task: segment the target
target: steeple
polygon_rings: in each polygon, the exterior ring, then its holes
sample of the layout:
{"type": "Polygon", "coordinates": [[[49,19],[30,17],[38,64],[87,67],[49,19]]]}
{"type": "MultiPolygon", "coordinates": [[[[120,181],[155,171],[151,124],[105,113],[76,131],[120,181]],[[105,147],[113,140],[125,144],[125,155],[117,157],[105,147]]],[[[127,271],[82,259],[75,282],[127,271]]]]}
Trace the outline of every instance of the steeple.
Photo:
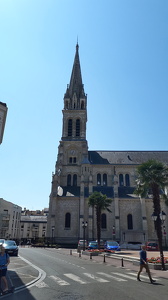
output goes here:
{"type": "Polygon", "coordinates": [[[67,92],[66,90],[65,98],[69,98],[72,99],[75,94],[76,97],[78,102],[79,100],[79,99],[84,97],[85,96],[84,89],[82,81],[81,69],[80,65],[79,52],[79,47],[78,42],[76,46],[76,51],[73,66],[70,80],[70,84],[67,87],[67,92]]]}

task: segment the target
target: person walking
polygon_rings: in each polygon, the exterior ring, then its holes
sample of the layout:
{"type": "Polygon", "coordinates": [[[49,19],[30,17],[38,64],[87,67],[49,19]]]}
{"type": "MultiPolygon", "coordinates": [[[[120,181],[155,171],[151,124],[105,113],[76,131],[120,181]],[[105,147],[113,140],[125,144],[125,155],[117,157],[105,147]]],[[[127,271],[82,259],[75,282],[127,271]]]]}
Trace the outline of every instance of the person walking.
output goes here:
{"type": "Polygon", "coordinates": [[[137,275],[137,280],[140,281],[141,281],[140,276],[141,273],[144,267],[146,269],[146,273],[147,272],[151,283],[153,283],[156,281],[152,279],[151,275],[147,261],[146,246],[144,245],[142,245],[141,250],[139,254],[140,254],[140,267],[139,271],[137,275]]]}
{"type": "Polygon", "coordinates": [[[7,292],[8,290],[8,283],[6,278],[7,266],[9,265],[10,261],[9,255],[6,252],[5,254],[5,249],[2,244],[1,246],[0,244],[0,280],[4,281],[3,282],[4,286],[3,292],[7,292]]]}

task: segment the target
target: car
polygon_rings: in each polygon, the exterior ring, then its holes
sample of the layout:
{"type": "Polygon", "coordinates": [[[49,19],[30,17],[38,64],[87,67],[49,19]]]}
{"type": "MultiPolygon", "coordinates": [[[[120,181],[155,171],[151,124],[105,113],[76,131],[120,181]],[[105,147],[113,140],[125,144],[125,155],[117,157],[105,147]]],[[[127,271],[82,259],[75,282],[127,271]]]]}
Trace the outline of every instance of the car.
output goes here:
{"type": "Polygon", "coordinates": [[[120,248],[120,244],[119,246],[118,242],[114,241],[106,241],[104,245],[104,250],[109,251],[120,251],[121,249],[120,248]]]}
{"type": "Polygon", "coordinates": [[[159,247],[157,243],[155,242],[147,242],[146,246],[146,250],[149,251],[158,251],[159,249],[159,247]]]}
{"type": "Polygon", "coordinates": [[[4,244],[3,245],[5,249],[5,252],[9,254],[10,255],[18,256],[18,247],[15,241],[13,240],[5,240],[4,244]]]}
{"type": "Polygon", "coordinates": [[[4,244],[5,240],[6,239],[0,239],[0,245],[4,244]]]}
{"type": "Polygon", "coordinates": [[[90,241],[88,246],[88,250],[97,249],[98,249],[98,243],[95,241],[90,241]]]}
{"type": "MultiPolygon", "coordinates": [[[[100,249],[104,249],[104,241],[102,240],[100,240],[100,249]]],[[[95,241],[98,243],[98,240],[95,241]]]]}
{"type": "Polygon", "coordinates": [[[86,248],[88,244],[87,241],[86,239],[84,243],[84,240],[79,240],[78,243],[78,248],[81,248],[85,246],[86,248]]]}

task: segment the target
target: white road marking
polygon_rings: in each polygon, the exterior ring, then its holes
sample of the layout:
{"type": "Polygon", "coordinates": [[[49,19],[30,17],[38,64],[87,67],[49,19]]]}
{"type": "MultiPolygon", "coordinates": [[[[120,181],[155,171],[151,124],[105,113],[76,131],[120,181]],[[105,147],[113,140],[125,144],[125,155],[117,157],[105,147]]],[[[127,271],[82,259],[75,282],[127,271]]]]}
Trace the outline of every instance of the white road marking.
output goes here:
{"type": "Polygon", "coordinates": [[[51,276],[48,277],[52,279],[59,285],[62,286],[67,285],[71,285],[69,283],[56,276],[51,275],[51,276]]]}
{"type": "Polygon", "coordinates": [[[99,282],[109,282],[109,281],[102,278],[101,278],[89,273],[83,273],[84,275],[99,282]]]}
{"type": "Polygon", "coordinates": [[[78,276],[75,275],[71,273],[68,273],[63,275],[81,284],[85,284],[90,283],[83,280],[78,276]]]}
{"type": "Polygon", "coordinates": [[[35,286],[39,287],[37,288],[44,288],[49,287],[46,283],[42,281],[43,282],[41,282],[35,286]]]}
{"type": "Polygon", "coordinates": [[[113,279],[120,282],[122,281],[123,282],[128,280],[121,278],[119,278],[117,277],[112,275],[101,272],[97,272],[97,274],[102,275],[108,278],[113,279]]]}
{"type": "MultiPolygon", "coordinates": [[[[144,275],[139,274],[141,275],[139,276],[145,279],[149,279],[149,277],[144,275]]],[[[128,273],[129,274],[137,277],[137,274],[135,273],[130,273],[132,272],[128,273]]],[[[157,279],[156,278],[152,276],[153,279],[157,279]]],[[[157,280],[159,280],[158,278],[157,280]]]]}
{"type": "Polygon", "coordinates": [[[113,274],[126,278],[134,280],[138,280],[134,277],[128,276],[128,275],[115,272],[110,272],[113,274]]]}

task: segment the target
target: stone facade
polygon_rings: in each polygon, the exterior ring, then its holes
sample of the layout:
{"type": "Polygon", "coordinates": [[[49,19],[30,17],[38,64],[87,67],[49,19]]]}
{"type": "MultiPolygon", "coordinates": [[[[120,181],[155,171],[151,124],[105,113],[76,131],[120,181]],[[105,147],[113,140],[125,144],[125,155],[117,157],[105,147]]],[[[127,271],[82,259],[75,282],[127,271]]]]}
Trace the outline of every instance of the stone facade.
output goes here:
{"type": "Polygon", "coordinates": [[[9,239],[19,239],[20,237],[20,226],[21,212],[22,208],[21,207],[3,199],[4,198],[0,198],[0,238],[9,239]]]}
{"type": "MultiPolygon", "coordinates": [[[[136,186],[136,169],[138,165],[150,159],[155,159],[168,164],[168,151],[88,151],[88,144],[86,138],[87,106],[87,96],[84,91],[82,80],[79,56],[79,46],[77,45],[70,83],[67,88],[64,98],[63,119],[62,137],[58,149],[58,154],[54,173],[52,177],[52,183],[49,206],[49,210],[47,230],[47,236],[50,237],[54,234],[54,238],[57,243],[77,243],[78,239],[83,239],[83,232],[82,222],[87,221],[88,225],[86,229],[86,239],[91,240],[96,239],[96,220],[95,213],[91,207],[88,207],[88,197],[95,191],[99,191],[107,195],[108,198],[112,198],[111,213],[106,211],[102,212],[102,223],[101,238],[105,240],[108,239],[115,239],[121,242],[144,242],[151,239],[156,239],[153,221],[151,219],[151,215],[153,211],[152,199],[140,199],[133,194],[136,186]]],[[[162,200],[161,206],[167,215],[168,210],[162,200]]],[[[167,228],[167,219],[164,224],[167,228]]]]}

